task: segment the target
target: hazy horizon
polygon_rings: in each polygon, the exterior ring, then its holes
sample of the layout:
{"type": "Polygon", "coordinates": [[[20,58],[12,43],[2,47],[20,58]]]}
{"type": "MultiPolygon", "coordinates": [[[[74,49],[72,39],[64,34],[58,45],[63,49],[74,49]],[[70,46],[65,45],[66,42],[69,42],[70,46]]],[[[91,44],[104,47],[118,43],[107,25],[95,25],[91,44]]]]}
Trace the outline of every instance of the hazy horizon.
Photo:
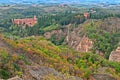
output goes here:
{"type": "Polygon", "coordinates": [[[10,4],[15,3],[105,3],[116,4],[120,4],[120,0],[71,0],[73,1],[69,0],[30,0],[32,1],[28,0],[7,0],[3,1],[0,1],[0,3],[4,3],[7,4],[12,3],[10,4]]]}

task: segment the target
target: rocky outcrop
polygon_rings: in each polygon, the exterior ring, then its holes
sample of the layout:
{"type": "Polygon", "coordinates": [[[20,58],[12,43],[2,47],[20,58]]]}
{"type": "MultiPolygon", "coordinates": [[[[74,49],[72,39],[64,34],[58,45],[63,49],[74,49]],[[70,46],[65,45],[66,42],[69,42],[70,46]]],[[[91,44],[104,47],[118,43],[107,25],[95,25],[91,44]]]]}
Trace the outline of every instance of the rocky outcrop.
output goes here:
{"type": "Polygon", "coordinates": [[[118,80],[113,77],[107,74],[94,74],[92,75],[93,79],[94,80],[118,80]]]}
{"type": "MultiPolygon", "coordinates": [[[[14,77],[6,80],[24,80],[20,78],[21,77],[16,76],[14,77]]],[[[5,79],[0,79],[0,80],[4,80],[5,79]]]]}
{"type": "Polygon", "coordinates": [[[109,60],[112,61],[120,62],[120,47],[119,47],[114,51],[112,51],[110,55],[109,60]]]}
{"type": "Polygon", "coordinates": [[[82,52],[90,52],[93,46],[93,42],[87,37],[84,36],[80,42],[76,47],[76,50],[82,52]]]}
{"type": "Polygon", "coordinates": [[[47,74],[59,75],[58,72],[51,68],[45,67],[30,67],[29,70],[30,74],[37,80],[41,80],[44,76],[49,75],[47,74]]]}
{"type": "Polygon", "coordinates": [[[50,80],[56,80],[57,77],[57,80],[84,80],[78,77],[75,77],[75,76],[69,76],[69,77],[68,76],[67,77],[64,75],[56,71],[55,69],[52,68],[46,67],[45,66],[37,67],[36,65],[35,67],[29,67],[29,71],[32,77],[34,77],[35,80],[49,80],[49,76],[50,78],[54,78],[50,80]],[[54,79],[55,78],[55,79],[54,79]]]}
{"type": "Polygon", "coordinates": [[[79,25],[78,27],[74,28],[72,28],[76,25],[71,25],[71,24],[64,26],[64,29],[60,30],[62,29],[58,30],[54,30],[50,32],[46,32],[44,35],[44,37],[47,37],[45,38],[50,39],[52,35],[55,35],[57,37],[55,38],[59,40],[59,38],[65,36],[64,43],[65,44],[66,44],[72,48],[80,52],[90,52],[93,46],[93,42],[87,37],[85,36],[84,29],[84,25],[88,23],[90,21],[86,21],[85,23],[79,25]]]}
{"type": "MultiPolygon", "coordinates": [[[[66,34],[67,34],[64,42],[69,46],[74,49],[80,52],[90,52],[93,46],[93,42],[86,36],[85,37],[85,33],[84,28],[87,23],[89,23],[89,20],[84,23],[79,25],[78,27],[74,28],[72,29],[74,30],[71,30],[71,26],[67,26],[67,28],[66,32],[67,30],[66,34]]],[[[73,24],[72,27],[74,26],[73,24]]]]}
{"type": "Polygon", "coordinates": [[[88,37],[84,36],[83,37],[79,35],[74,32],[71,33],[71,34],[67,36],[65,40],[67,41],[65,41],[67,44],[68,45],[72,48],[80,52],[90,52],[93,46],[93,43],[88,37]]]}

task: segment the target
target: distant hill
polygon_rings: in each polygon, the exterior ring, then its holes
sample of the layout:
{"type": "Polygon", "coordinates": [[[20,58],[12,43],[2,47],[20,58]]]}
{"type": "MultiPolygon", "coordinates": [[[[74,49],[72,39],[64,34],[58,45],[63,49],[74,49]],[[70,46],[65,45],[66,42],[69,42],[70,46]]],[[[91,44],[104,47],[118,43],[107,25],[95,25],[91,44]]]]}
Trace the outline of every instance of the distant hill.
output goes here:
{"type": "Polygon", "coordinates": [[[7,4],[16,3],[109,3],[116,4],[120,3],[120,0],[30,0],[32,1],[28,0],[6,0],[4,1],[0,1],[1,5],[3,3],[7,4]]]}

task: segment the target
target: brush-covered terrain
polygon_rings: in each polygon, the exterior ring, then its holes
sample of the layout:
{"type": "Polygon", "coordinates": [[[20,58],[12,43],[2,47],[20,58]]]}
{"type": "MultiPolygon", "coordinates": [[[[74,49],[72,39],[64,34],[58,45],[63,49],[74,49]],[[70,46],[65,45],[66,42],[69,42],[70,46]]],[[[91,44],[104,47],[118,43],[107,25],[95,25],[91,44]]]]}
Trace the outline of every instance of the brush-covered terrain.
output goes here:
{"type": "MultiPolygon", "coordinates": [[[[115,61],[110,58],[111,53],[117,49],[117,46],[119,49],[120,33],[120,15],[118,7],[112,9],[108,7],[107,9],[99,7],[95,8],[95,7],[86,8],[86,6],[82,6],[82,8],[78,6],[74,5],[69,5],[65,4],[59,5],[55,4],[55,5],[45,5],[39,4],[41,5],[19,5],[1,6],[0,9],[0,66],[0,79],[17,80],[17,79],[24,80],[120,80],[120,58],[116,59],[119,61],[115,61]],[[33,27],[22,25],[17,25],[13,24],[12,20],[18,18],[34,17],[32,16],[36,15],[38,19],[38,23],[36,23],[33,27]],[[84,17],[84,12],[89,12],[89,17],[87,18],[84,17]]],[[[118,55],[120,53],[118,49],[117,51],[118,55]]]]}
{"type": "MultiPolygon", "coordinates": [[[[25,39],[14,40],[5,38],[1,36],[3,42],[9,46],[13,52],[18,54],[8,54],[9,52],[3,48],[1,48],[1,53],[0,57],[1,61],[1,66],[0,72],[1,78],[7,79],[8,78],[13,77],[16,75],[24,79],[26,75],[27,77],[32,74],[31,69],[28,67],[40,67],[42,69],[41,67],[46,66],[46,72],[48,68],[48,72],[50,67],[56,70],[56,73],[52,72],[43,76],[42,77],[49,79],[49,78],[52,80],[57,78],[58,80],[62,80],[61,76],[57,76],[53,74],[59,74],[57,72],[57,71],[60,72],[59,75],[63,76],[63,79],[65,80],[72,80],[73,77],[73,80],[87,79],[93,79],[97,78],[94,76],[97,74],[102,76],[102,74],[108,74],[105,76],[107,76],[109,80],[109,76],[110,77],[114,79],[120,79],[120,63],[114,62],[109,61],[95,54],[91,53],[83,53],[77,52],[67,47],[61,46],[56,46],[44,38],[40,36],[24,38],[25,39]],[[71,77],[72,75],[72,78],[69,78],[71,77]],[[26,74],[27,73],[29,74],[26,74]],[[80,77],[82,78],[79,78],[80,77]]],[[[38,77],[34,76],[32,77],[36,78],[38,77]]],[[[37,74],[39,73],[34,73],[37,74]]],[[[43,73],[44,75],[44,72],[43,73]]],[[[42,73],[41,74],[42,76],[42,73]]]]}

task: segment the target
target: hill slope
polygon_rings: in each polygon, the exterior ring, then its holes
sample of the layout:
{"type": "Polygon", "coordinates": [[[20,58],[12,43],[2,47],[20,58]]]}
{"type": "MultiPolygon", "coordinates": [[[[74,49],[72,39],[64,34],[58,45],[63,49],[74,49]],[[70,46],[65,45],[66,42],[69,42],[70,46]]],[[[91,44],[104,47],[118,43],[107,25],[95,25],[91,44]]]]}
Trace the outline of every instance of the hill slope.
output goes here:
{"type": "MultiPolygon", "coordinates": [[[[90,79],[97,78],[95,79],[99,78],[95,76],[99,75],[103,78],[101,79],[106,79],[111,77],[114,79],[112,80],[119,79],[120,79],[120,67],[119,69],[120,63],[114,62],[110,62],[99,56],[91,53],[79,53],[69,48],[61,46],[56,46],[52,44],[52,43],[48,41],[44,38],[39,36],[35,37],[30,37],[17,40],[8,39],[1,36],[2,40],[3,41],[9,45],[13,50],[19,53],[19,54],[24,53],[25,56],[29,58],[29,62],[33,61],[31,62],[35,64],[33,64],[30,66],[34,65],[35,68],[31,69],[32,68],[26,68],[31,70],[29,71],[25,70],[26,71],[25,73],[32,75],[35,79],[37,77],[33,75],[32,74],[30,71],[34,72],[33,70],[40,69],[40,70],[42,69],[37,66],[43,66],[50,67],[50,68],[42,68],[43,70],[45,69],[52,70],[50,69],[51,67],[52,68],[63,74],[67,74],[69,75],[76,76],[78,77],[77,80],[80,80],[81,78],[85,79],[90,79]],[[81,77],[80,79],[79,77],[81,77]],[[109,75],[106,75],[107,74],[109,75]]],[[[22,78],[24,78],[25,75],[23,71],[23,76],[19,76],[22,78]]],[[[63,79],[66,80],[71,80],[69,79],[63,79]]],[[[53,75],[48,75],[51,76],[52,76],[53,75]]],[[[5,53],[0,53],[3,54],[5,53]]],[[[53,77],[49,77],[51,78],[53,77]]]]}

